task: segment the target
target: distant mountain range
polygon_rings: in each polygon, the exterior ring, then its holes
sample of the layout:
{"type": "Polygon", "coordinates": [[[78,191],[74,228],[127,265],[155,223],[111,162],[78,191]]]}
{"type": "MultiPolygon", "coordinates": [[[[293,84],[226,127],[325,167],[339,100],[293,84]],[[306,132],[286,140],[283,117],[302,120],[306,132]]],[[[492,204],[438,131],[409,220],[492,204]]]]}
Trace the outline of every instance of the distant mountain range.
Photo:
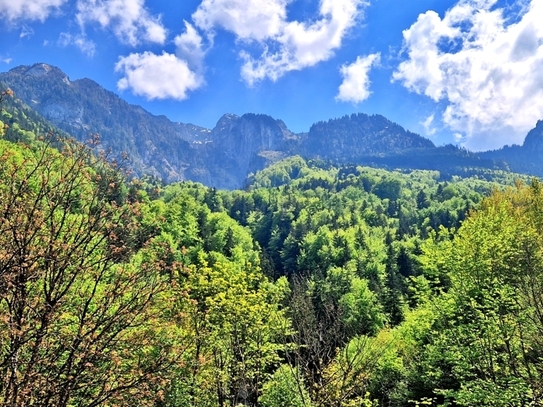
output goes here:
{"type": "Polygon", "coordinates": [[[527,136],[523,146],[513,146],[477,154],[454,146],[437,147],[429,140],[411,132],[379,115],[357,114],[314,124],[306,133],[292,133],[282,121],[263,114],[223,115],[212,130],[189,124],[172,122],[164,116],[155,116],[138,106],[129,104],[112,92],[106,90],[90,79],[71,80],[58,68],[41,63],[32,66],[20,66],[0,75],[0,80],[4,87],[10,87],[21,101],[55,126],[82,141],[86,141],[93,133],[101,136],[102,148],[110,149],[115,153],[126,152],[130,158],[130,167],[137,176],[152,175],[166,181],[193,180],[212,187],[229,189],[242,188],[248,175],[288,156],[299,155],[307,159],[318,159],[343,164],[360,164],[391,168],[420,169],[435,169],[447,174],[461,174],[479,169],[501,169],[543,176],[543,124],[542,120],[527,136]]]}

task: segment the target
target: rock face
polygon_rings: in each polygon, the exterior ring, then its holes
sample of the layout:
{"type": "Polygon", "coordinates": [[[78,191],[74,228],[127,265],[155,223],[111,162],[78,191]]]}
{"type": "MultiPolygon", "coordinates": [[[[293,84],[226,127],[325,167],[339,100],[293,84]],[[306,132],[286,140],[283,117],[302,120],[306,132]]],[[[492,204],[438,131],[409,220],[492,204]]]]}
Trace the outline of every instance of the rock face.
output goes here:
{"type": "Polygon", "coordinates": [[[33,95],[38,97],[31,99],[31,106],[41,111],[42,115],[56,125],[62,124],[73,129],[85,129],[83,122],[84,108],[79,104],[74,104],[72,98],[63,96],[70,95],[78,89],[73,88],[71,83],[67,75],[58,68],[42,63],[34,65],[27,70],[22,67],[16,68],[9,72],[18,79],[33,83],[48,83],[55,82],[54,90],[56,91],[45,98],[33,91],[33,95]]]}
{"type": "Polygon", "coordinates": [[[543,120],[539,120],[536,125],[536,127],[529,132],[526,137],[522,147],[529,153],[534,154],[543,155],[543,120]]]}
{"type": "Polygon", "coordinates": [[[34,65],[28,69],[24,69],[24,67],[15,68],[13,71],[22,70],[25,76],[30,77],[40,78],[45,77],[54,77],[70,87],[71,83],[67,75],[59,69],[50,65],[42,63],[39,63],[34,65]]]}
{"type": "Polygon", "coordinates": [[[288,130],[283,122],[266,115],[258,114],[246,114],[240,117],[232,114],[225,114],[210,133],[211,139],[207,144],[207,151],[210,163],[220,164],[213,166],[212,173],[213,178],[228,180],[225,184],[229,187],[239,186],[239,179],[245,179],[250,172],[254,172],[282,158],[286,157],[289,141],[296,140],[297,136],[288,130]]]}

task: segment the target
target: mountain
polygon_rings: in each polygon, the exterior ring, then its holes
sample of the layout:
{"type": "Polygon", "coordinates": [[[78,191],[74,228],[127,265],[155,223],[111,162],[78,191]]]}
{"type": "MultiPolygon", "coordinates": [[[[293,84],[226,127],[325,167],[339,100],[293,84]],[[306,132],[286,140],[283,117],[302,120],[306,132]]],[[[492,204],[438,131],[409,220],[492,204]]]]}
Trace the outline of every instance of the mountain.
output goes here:
{"type": "Polygon", "coordinates": [[[319,122],[311,126],[308,134],[302,144],[303,155],[316,156],[338,162],[355,162],[361,157],[404,152],[408,150],[419,149],[435,149],[435,145],[431,141],[409,131],[379,115],[368,115],[360,113],[336,119],[332,119],[326,122],[319,122]]]}
{"type": "Polygon", "coordinates": [[[500,149],[480,153],[480,157],[504,162],[511,171],[530,174],[539,176],[543,176],[543,120],[537,122],[536,127],[529,132],[526,137],[522,146],[517,145],[507,146],[500,149]]]}
{"type": "Polygon", "coordinates": [[[212,130],[203,150],[207,161],[210,165],[210,179],[208,184],[213,184],[213,180],[221,179],[221,185],[229,189],[241,187],[249,173],[258,171],[296,151],[295,147],[300,137],[290,131],[282,121],[276,120],[269,116],[261,114],[245,114],[241,117],[231,114],[224,114],[212,130]]]}
{"type": "Polygon", "coordinates": [[[0,75],[0,81],[12,89],[17,97],[54,125],[83,142],[95,134],[100,134],[103,149],[110,149],[116,153],[125,152],[130,159],[130,167],[137,176],[151,175],[169,182],[181,180],[193,180],[212,186],[231,189],[242,186],[249,171],[255,171],[287,155],[283,150],[296,136],[287,129],[284,123],[264,115],[224,115],[213,130],[203,128],[196,125],[172,122],[164,116],[156,116],[135,105],[129,104],[112,92],[106,90],[90,79],[71,80],[60,69],[43,63],[30,66],[20,66],[0,75]]]}
{"type": "Polygon", "coordinates": [[[86,141],[94,134],[100,134],[103,149],[111,149],[117,153],[126,152],[131,161],[130,168],[138,175],[148,174],[159,177],[168,182],[185,179],[198,179],[198,172],[194,173],[194,169],[202,167],[199,157],[191,152],[191,143],[186,139],[195,138],[208,130],[191,125],[173,123],[164,116],[155,116],[138,106],[128,104],[112,92],[106,90],[90,79],[83,79],[72,81],[59,69],[46,64],[36,64],[30,67],[20,66],[0,75],[0,80],[14,91],[15,95],[53,124],[81,141],[86,141]]]}
{"type": "Polygon", "coordinates": [[[409,131],[379,115],[355,114],[316,123],[305,133],[292,133],[282,121],[263,114],[223,115],[212,130],[195,125],[173,122],[163,115],[155,116],[139,106],[130,104],[90,79],[72,80],[58,68],[42,63],[29,66],[20,66],[0,75],[0,81],[15,92],[16,97],[51,124],[84,142],[95,134],[99,134],[102,142],[100,148],[117,154],[126,153],[130,160],[129,167],[136,176],[150,175],[168,182],[191,180],[222,189],[243,188],[248,176],[288,156],[299,155],[307,159],[319,159],[336,163],[361,164],[389,168],[417,168],[438,170],[445,174],[463,174],[478,169],[513,169],[534,173],[538,171],[543,143],[539,141],[543,136],[528,136],[525,145],[479,155],[454,146],[437,147],[429,140],[409,131]]]}

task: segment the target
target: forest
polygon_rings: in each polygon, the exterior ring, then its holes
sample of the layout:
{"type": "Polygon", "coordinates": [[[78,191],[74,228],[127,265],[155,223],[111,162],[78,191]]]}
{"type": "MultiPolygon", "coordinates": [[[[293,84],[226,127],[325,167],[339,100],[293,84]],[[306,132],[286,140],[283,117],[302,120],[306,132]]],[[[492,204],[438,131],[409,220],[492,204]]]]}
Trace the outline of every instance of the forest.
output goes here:
{"type": "Polygon", "coordinates": [[[465,177],[424,170],[387,170],[291,157],[249,177],[245,190],[216,190],[191,181],[165,185],[152,177],[134,178],[124,171],[123,159],[101,149],[97,136],[84,145],[47,128],[19,110],[2,110],[0,130],[0,406],[21,406],[278,407],[475,406],[543,406],[543,185],[539,180],[503,171],[465,169],[465,177]]]}

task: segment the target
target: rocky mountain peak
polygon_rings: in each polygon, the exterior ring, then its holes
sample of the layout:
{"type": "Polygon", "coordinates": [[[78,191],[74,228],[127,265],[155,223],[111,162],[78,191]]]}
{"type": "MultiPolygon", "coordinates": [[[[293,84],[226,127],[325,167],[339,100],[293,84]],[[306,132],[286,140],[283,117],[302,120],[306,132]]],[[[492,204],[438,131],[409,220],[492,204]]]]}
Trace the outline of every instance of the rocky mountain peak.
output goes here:
{"type": "Polygon", "coordinates": [[[219,120],[214,128],[218,131],[223,131],[232,128],[237,122],[240,118],[240,117],[234,114],[224,114],[219,120]]]}
{"type": "Polygon", "coordinates": [[[247,113],[240,117],[234,114],[224,114],[210,134],[210,142],[205,145],[208,156],[207,161],[215,164],[211,171],[215,178],[223,179],[224,185],[228,188],[239,187],[240,181],[244,180],[250,172],[254,172],[279,159],[283,158],[287,149],[286,143],[288,139],[296,136],[291,133],[283,122],[264,114],[247,113]]]}
{"type": "Polygon", "coordinates": [[[523,148],[533,153],[543,153],[543,120],[539,120],[536,125],[536,127],[529,132],[526,137],[523,144],[523,148]]]}
{"type": "Polygon", "coordinates": [[[214,140],[222,146],[224,151],[232,151],[233,154],[239,153],[240,149],[255,152],[264,149],[276,149],[283,141],[286,135],[290,134],[284,123],[277,121],[269,115],[248,113],[241,116],[230,114],[223,115],[215,127],[212,131],[214,140]]]}
{"type": "Polygon", "coordinates": [[[67,75],[58,68],[44,63],[37,63],[28,68],[24,73],[25,76],[36,77],[36,78],[46,76],[55,76],[63,82],[68,85],[72,84],[71,83],[67,75]]]}

